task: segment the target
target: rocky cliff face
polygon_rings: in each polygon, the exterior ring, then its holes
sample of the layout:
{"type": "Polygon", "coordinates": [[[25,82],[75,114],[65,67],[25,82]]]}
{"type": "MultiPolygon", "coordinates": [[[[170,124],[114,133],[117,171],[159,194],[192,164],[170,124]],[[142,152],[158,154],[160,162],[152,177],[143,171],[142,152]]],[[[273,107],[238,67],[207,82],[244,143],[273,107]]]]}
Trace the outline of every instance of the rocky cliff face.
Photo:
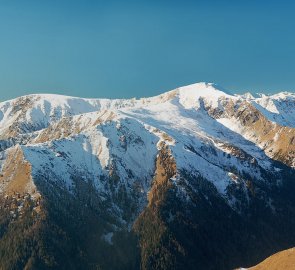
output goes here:
{"type": "Polygon", "coordinates": [[[295,160],[295,94],[283,93],[272,96],[235,96],[225,92],[213,84],[201,83],[172,90],[157,97],[127,100],[85,99],[52,95],[31,95],[0,103],[0,212],[0,264],[3,269],[38,269],[42,268],[73,269],[220,269],[232,269],[240,265],[253,265],[264,257],[280,249],[295,245],[295,234],[293,229],[295,224],[294,172],[295,160]]]}

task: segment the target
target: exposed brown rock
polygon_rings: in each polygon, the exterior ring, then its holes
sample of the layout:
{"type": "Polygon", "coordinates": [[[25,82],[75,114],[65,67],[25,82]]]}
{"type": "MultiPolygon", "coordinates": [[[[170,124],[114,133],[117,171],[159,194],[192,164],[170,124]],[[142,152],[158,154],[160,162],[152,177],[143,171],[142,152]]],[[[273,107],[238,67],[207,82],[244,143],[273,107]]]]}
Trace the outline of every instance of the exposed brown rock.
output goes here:
{"type": "Polygon", "coordinates": [[[174,176],[176,176],[175,175],[177,171],[176,163],[172,155],[170,150],[167,145],[164,144],[166,143],[161,143],[161,149],[159,152],[156,162],[156,169],[155,176],[153,181],[151,190],[149,191],[148,196],[149,206],[159,204],[163,198],[163,195],[167,189],[171,186],[170,178],[174,176]]]}
{"type": "Polygon", "coordinates": [[[216,119],[221,118],[231,118],[239,123],[243,129],[242,134],[248,139],[261,147],[267,155],[274,159],[282,162],[289,166],[295,166],[295,145],[294,141],[295,133],[295,128],[287,127],[282,126],[269,120],[257,109],[253,105],[246,101],[235,103],[231,100],[224,100],[222,104],[224,106],[224,110],[217,110],[213,108],[207,108],[209,115],[216,119]]]}

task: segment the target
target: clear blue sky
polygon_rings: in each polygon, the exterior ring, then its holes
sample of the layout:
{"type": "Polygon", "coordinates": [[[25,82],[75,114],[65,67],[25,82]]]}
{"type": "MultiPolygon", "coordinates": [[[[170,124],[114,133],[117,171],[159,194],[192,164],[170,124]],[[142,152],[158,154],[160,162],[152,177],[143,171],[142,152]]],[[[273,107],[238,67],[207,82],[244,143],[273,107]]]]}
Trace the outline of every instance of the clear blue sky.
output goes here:
{"type": "Polygon", "coordinates": [[[53,93],[89,97],[132,97],[151,96],[179,86],[201,81],[215,82],[234,92],[256,91],[275,92],[279,90],[295,91],[295,5],[291,1],[227,0],[163,1],[159,0],[141,1],[94,1],[88,0],[74,1],[52,0],[32,1],[0,0],[0,101],[28,93],[53,93]]]}

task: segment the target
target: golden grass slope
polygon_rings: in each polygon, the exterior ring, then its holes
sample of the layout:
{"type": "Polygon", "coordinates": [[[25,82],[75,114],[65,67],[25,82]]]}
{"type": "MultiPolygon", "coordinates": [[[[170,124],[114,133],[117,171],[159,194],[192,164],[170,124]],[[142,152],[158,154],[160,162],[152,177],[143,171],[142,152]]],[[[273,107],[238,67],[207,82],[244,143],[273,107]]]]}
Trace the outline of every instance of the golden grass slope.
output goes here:
{"type": "Polygon", "coordinates": [[[17,193],[28,193],[32,194],[36,192],[36,187],[32,179],[31,170],[31,164],[25,160],[21,147],[17,145],[9,150],[0,176],[0,182],[2,191],[6,195],[11,195],[17,193]]]}
{"type": "Polygon", "coordinates": [[[292,249],[285,250],[277,253],[269,257],[259,264],[253,267],[247,269],[250,270],[295,270],[295,248],[290,248],[292,249]]]}

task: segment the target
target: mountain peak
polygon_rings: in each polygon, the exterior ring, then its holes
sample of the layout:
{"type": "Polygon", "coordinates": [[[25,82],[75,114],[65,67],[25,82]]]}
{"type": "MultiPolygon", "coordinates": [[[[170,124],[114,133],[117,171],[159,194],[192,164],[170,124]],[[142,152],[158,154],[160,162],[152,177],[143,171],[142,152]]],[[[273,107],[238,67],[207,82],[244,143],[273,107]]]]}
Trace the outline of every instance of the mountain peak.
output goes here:
{"type": "Polygon", "coordinates": [[[204,82],[199,82],[197,83],[196,83],[178,88],[179,92],[179,93],[186,92],[193,92],[198,95],[201,96],[208,96],[208,95],[212,96],[216,96],[233,95],[230,93],[222,87],[214,83],[204,82]]]}
{"type": "Polygon", "coordinates": [[[229,93],[221,87],[216,84],[212,83],[204,82],[199,82],[201,83],[197,83],[182,87],[178,88],[179,99],[181,104],[186,108],[190,108],[194,107],[196,103],[200,98],[204,98],[211,103],[217,104],[219,98],[222,97],[229,97],[234,98],[234,96],[229,93]]]}

